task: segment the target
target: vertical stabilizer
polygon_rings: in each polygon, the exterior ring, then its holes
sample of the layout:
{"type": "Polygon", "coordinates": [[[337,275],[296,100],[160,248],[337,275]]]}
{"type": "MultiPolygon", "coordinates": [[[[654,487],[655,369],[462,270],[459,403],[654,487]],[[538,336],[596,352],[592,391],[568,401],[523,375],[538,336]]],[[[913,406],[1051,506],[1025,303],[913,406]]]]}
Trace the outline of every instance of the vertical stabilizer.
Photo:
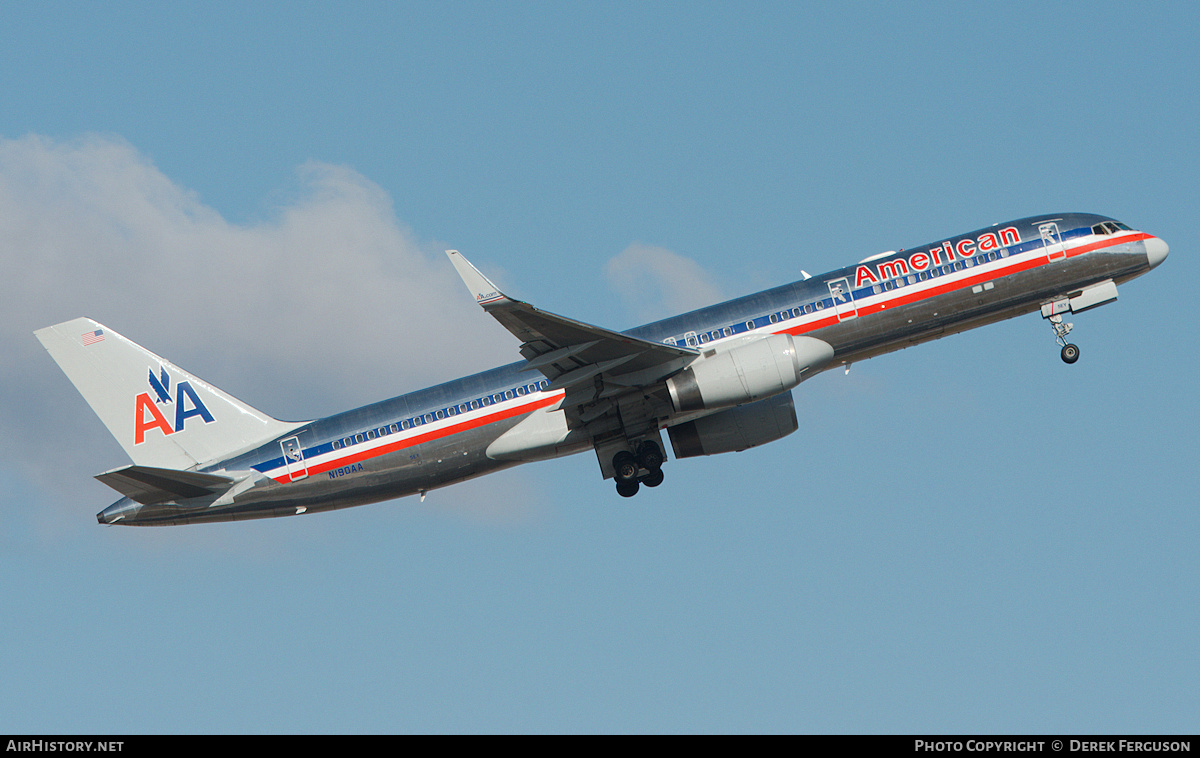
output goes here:
{"type": "Polygon", "coordinates": [[[91,319],[81,318],[35,331],[36,336],[136,465],[182,470],[219,459],[270,440],[300,425],[279,421],[247,405],[91,319]]]}

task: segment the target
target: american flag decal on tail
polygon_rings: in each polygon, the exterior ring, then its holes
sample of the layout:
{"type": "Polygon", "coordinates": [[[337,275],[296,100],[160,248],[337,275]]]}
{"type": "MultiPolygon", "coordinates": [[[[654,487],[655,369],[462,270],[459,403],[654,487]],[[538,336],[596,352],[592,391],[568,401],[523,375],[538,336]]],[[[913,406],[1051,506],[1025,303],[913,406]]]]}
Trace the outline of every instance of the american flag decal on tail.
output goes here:
{"type": "Polygon", "coordinates": [[[83,345],[88,346],[105,340],[103,329],[98,329],[92,332],[86,332],[81,335],[83,345]]]}

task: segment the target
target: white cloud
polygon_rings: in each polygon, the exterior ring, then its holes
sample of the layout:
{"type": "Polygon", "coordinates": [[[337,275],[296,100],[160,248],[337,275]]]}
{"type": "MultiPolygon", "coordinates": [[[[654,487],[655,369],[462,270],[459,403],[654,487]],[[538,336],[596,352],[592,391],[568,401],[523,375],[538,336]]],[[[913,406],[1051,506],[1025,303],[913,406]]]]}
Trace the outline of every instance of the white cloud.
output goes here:
{"type": "MultiPolygon", "coordinates": [[[[270,414],[286,419],[311,418],[381,399],[517,359],[517,342],[473,303],[439,247],[420,243],[398,220],[388,192],[350,168],[311,161],[297,169],[297,190],[263,222],[235,225],[166,176],[132,145],[116,137],[92,136],[67,142],[33,136],[0,141],[0,343],[5,355],[0,364],[0,466],[38,490],[56,494],[74,517],[81,501],[101,506],[112,493],[88,476],[128,461],[33,336],[33,330],[79,316],[90,316],[270,414]]],[[[696,262],[660,247],[633,244],[607,264],[607,279],[643,321],[721,301],[723,293],[696,262]]],[[[487,523],[497,514],[470,512],[465,517],[487,523]]]]}
{"type": "Polygon", "coordinates": [[[310,161],[298,170],[299,193],[265,222],[235,225],[168,178],[132,146],[117,138],[97,136],[66,142],[31,136],[0,142],[0,343],[4,352],[0,373],[5,399],[0,409],[0,450],[6,459],[51,475],[82,446],[92,446],[102,427],[79,418],[87,409],[32,334],[33,330],[79,316],[90,316],[266,412],[284,418],[307,418],[381,399],[517,359],[517,343],[476,307],[439,249],[420,244],[397,219],[387,192],[350,168],[310,161]]]}
{"type": "Polygon", "coordinates": [[[639,319],[647,321],[673,315],[720,302],[725,298],[721,289],[701,266],[694,261],[662,247],[635,243],[610,260],[606,268],[606,276],[611,287],[618,292],[639,319]]]}

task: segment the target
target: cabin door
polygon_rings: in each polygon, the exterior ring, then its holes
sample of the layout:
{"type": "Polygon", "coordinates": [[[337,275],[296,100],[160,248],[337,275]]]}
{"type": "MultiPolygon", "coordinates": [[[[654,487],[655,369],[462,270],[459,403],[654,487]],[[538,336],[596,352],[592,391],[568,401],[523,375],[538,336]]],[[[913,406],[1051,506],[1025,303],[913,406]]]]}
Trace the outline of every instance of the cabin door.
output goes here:
{"type": "Polygon", "coordinates": [[[839,320],[844,321],[858,317],[857,308],[853,298],[853,294],[847,277],[828,282],[828,285],[839,320]]]}
{"type": "Polygon", "coordinates": [[[302,450],[298,441],[298,437],[294,436],[281,441],[285,465],[289,475],[290,481],[297,481],[307,477],[308,473],[302,450]]]}
{"type": "Polygon", "coordinates": [[[1062,240],[1058,225],[1054,222],[1048,222],[1039,226],[1039,232],[1043,241],[1046,252],[1047,261],[1053,261],[1065,258],[1065,245],[1062,240]]]}

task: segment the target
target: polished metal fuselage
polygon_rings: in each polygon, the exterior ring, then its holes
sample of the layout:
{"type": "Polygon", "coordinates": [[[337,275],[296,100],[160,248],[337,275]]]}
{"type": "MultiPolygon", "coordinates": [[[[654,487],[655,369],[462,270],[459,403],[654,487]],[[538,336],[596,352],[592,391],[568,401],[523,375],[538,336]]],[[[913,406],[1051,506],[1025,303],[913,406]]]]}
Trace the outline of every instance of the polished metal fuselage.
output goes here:
{"type": "MultiPolygon", "coordinates": [[[[896,253],[632,329],[626,334],[709,350],[751,335],[784,332],[819,338],[834,347],[832,368],[1040,309],[1043,303],[1109,280],[1119,284],[1150,270],[1143,234],[1131,231],[1106,238],[1089,233],[1092,226],[1112,219],[1088,214],[1062,214],[1022,219],[896,253]],[[997,236],[999,230],[1010,230],[999,247],[977,242],[997,236]],[[956,247],[974,255],[955,255],[956,247]]],[[[101,523],[156,525],[239,520],[337,509],[426,492],[516,464],[487,457],[486,448],[531,411],[563,402],[562,392],[545,392],[545,381],[523,361],[311,422],[282,439],[200,469],[206,472],[251,472],[249,485],[229,503],[218,503],[216,496],[145,506],[124,498],[98,515],[101,523]]],[[[695,417],[667,413],[659,419],[663,427],[695,417]]],[[[557,451],[562,454],[591,449],[590,442],[557,451]]]]}

